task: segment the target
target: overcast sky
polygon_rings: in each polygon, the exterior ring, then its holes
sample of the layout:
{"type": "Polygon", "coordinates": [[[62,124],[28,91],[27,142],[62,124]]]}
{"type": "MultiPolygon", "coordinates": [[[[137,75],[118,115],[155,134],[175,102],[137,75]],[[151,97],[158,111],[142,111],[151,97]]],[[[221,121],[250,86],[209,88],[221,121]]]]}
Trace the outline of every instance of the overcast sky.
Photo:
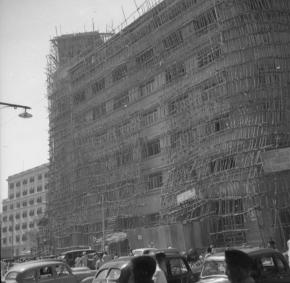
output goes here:
{"type": "Polygon", "coordinates": [[[22,119],[17,116],[23,111],[17,109],[0,107],[0,144],[1,148],[0,155],[1,200],[7,197],[8,186],[6,181],[9,176],[42,164],[48,162],[48,117],[46,93],[46,78],[45,74],[46,62],[46,56],[49,51],[49,40],[57,34],[62,34],[92,31],[93,21],[95,29],[104,32],[109,27],[118,25],[124,21],[124,13],[126,17],[136,11],[136,7],[142,4],[145,0],[0,0],[0,101],[31,106],[33,118],[27,119],[22,119]]]}

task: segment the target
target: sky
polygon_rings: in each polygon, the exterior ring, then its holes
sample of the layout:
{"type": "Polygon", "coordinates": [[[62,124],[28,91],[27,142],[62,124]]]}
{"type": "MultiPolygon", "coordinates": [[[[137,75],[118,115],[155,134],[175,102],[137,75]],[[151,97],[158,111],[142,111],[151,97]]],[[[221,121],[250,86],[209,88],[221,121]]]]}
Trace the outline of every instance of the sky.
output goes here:
{"type": "Polygon", "coordinates": [[[8,176],[16,174],[48,162],[49,155],[48,150],[48,116],[46,92],[46,77],[45,73],[46,63],[46,57],[49,53],[49,40],[57,35],[92,31],[94,22],[94,29],[103,32],[124,22],[124,18],[136,13],[136,8],[147,1],[141,0],[0,0],[0,102],[25,105],[32,108],[30,112],[34,117],[27,119],[23,119],[18,116],[23,110],[0,106],[0,193],[1,205],[3,199],[7,198],[8,187],[7,180],[8,176]]]}

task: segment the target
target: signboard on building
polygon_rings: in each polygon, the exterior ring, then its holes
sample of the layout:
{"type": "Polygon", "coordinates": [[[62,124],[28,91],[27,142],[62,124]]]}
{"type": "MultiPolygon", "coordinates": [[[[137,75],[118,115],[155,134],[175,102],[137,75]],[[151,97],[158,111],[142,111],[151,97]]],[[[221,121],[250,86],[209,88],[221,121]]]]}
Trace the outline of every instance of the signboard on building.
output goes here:
{"type": "Polygon", "coordinates": [[[290,148],[288,147],[289,148],[284,148],[263,152],[261,153],[261,157],[263,164],[263,168],[265,173],[280,172],[278,171],[290,170],[290,148]]]}
{"type": "Polygon", "coordinates": [[[180,204],[183,202],[184,202],[189,199],[195,198],[196,196],[196,192],[195,188],[193,188],[177,195],[177,203],[180,204]]]}

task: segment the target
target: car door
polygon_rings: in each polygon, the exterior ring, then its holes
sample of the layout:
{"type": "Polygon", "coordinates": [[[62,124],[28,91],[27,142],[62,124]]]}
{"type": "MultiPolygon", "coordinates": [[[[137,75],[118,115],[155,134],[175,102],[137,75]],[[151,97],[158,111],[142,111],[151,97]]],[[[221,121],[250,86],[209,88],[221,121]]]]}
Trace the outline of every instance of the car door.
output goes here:
{"type": "Polygon", "coordinates": [[[38,282],[41,283],[54,283],[56,279],[55,272],[53,268],[53,266],[48,264],[49,265],[44,265],[39,268],[38,282]]]}
{"type": "Polygon", "coordinates": [[[187,280],[189,271],[185,263],[182,258],[178,257],[174,258],[175,257],[171,257],[167,258],[168,279],[168,283],[187,283],[187,280]]]}
{"type": "Polygon", "coordinates": [[[284,260],[277,254],[267,254],[269,255],[264,255],[262,256],[258,259],[260,268],[259,275],[259,277],[255,279],[257,283],[289,283],[290,279],[289,268],[284,260]]]}

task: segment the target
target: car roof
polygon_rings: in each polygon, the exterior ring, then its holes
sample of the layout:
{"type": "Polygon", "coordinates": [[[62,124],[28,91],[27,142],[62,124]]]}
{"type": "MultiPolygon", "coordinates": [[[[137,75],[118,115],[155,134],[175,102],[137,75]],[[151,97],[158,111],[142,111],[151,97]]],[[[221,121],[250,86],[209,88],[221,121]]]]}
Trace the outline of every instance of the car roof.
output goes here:
{"type": "MultiPolygon", "coordinates": [[[[251,256],[254,256],[273,253],[280,254],[278,253],[281,253],[276,250],[269,248],[265,248],[254,247],[250,248],[238,248],[238,250],[240,250],[246,253],[251,256]]],[[[216,260],[216,261],[220,260],[221,261],[225,259],[225,253],[223,252],[219,252],[205,258],[205,261],[216,260]]]]}
{"type": "Polygon", "coordinates": [[[21,263],[18,263],[13,266],[9,269],[9,271],[13,271],[22,272],[26,270],[32,269],[36,267],[40,267],[50,265],[60,264],[64,264],[62,261],[58,260],[36,260],[32,261],[29,261],[21,263]]]}
{"type": "Polygon", "coordinates": [[[133,257],[127,257],[129,258],[125,257],[127,258],[122,259],[124,258],[117,260],[119,259],[113,260],[103,264],[101,267],[101,269],[112,268],[120,268],[120,269],[128,265],[128,264],[133,257]]]}
{"type": "Polygon", "coordinates": [[[75,249],[77,250],[72,250],[66,251],[61,253],[61,255],[65,255],[70,253],[81,252],[87,252],[88,251],[95,252],[95,250],[91,249],[75,249]]]}

